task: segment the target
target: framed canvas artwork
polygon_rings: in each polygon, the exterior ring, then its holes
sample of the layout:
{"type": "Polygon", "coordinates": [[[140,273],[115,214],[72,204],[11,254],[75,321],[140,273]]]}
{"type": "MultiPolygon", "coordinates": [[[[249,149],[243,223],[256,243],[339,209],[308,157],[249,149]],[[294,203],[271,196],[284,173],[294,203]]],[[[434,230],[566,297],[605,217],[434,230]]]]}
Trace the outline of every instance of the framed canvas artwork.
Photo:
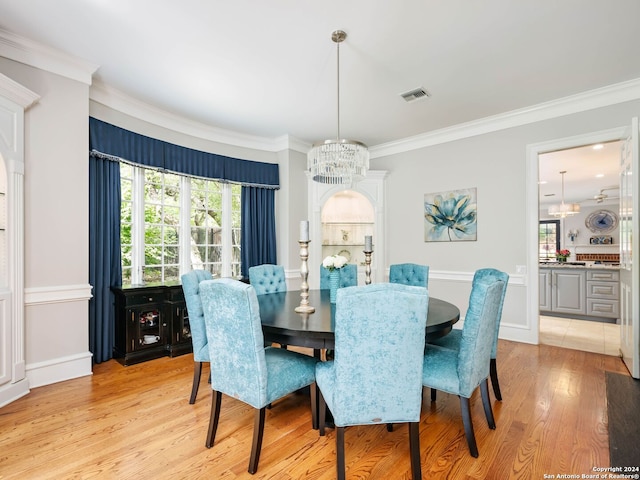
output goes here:
{"type": "Polygon", "coordinates": [[[470,188],[444,192],[424,194],[424,242],[477,241],[477,188],[470,188]]]}

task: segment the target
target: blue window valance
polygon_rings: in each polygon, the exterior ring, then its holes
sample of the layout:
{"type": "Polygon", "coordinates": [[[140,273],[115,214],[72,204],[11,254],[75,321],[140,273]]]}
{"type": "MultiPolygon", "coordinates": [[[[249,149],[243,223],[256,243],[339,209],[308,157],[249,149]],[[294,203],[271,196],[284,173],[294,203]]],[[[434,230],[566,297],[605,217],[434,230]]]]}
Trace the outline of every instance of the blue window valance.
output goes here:
{"type": "Polygon", "coordinates": [[[94,118],[89,117],[90,148],[91,154],[113,156],[143,166],[157,168],[176,173],[237,183],[242,185],[275,189],[279,189],[279,166],[275,164],[239,159],[192,149],[173,144],[129,131],[94,118]]]}

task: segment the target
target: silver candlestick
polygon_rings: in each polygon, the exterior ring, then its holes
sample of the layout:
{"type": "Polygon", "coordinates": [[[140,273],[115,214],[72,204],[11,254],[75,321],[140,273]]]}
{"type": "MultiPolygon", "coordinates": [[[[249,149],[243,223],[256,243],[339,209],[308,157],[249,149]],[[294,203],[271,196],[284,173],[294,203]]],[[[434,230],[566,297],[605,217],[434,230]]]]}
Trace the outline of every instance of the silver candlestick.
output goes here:
{"type": "Polygon", "coordinates": [[[300,296],[301,298],[300,305],[294,309],[298,313],[303,313],[307,314],[315,312],[315,308],[309,304],[309,286],[307,281],[309,272],[308,267],[308,262],[307,262],[309,254],[308,246],[310,242],[309,240],[304,241],[299,239],[300,249],[301,266],[300,271],[302,280],[300,296]]]}
{"type": "Polygon", "coordinates": [[[367,285],[371,284],[371,256],[373,252],[373,250],[364,250],[363,252],[365,255],[365,284],[367,285]]]}

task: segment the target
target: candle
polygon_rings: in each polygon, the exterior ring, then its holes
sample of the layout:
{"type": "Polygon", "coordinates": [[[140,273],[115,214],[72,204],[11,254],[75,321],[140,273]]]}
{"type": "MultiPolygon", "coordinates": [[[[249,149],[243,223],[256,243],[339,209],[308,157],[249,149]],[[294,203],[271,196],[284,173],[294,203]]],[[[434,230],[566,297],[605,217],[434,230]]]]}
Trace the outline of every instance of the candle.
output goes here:
{"type": "Polygon", "coordinates": [[[365,235],[365,246],[364,250],[368,252],[371,251],[372,251],[372,237],[371,235],[367,235],[366,237],[365,235]]]}
{"type": "Polygon", "coordinates": [[[309,241],[309,221],[304,220],[300,222],[300,241],[307,242],[309,241]]]}

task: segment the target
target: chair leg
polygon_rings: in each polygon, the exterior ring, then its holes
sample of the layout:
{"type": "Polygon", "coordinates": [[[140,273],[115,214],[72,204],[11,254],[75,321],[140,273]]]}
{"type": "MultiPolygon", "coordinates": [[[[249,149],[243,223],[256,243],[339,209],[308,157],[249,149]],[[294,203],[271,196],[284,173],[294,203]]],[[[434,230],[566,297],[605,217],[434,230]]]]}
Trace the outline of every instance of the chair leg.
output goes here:
{"type": "Polygon", "coordinates": [[[310,390],[311,413],[312,419],[312,429],[318,429],[318,400],[317,395],[318,389],[315,382],[309,386],[310,390]]]}
{"type": "Polygon", "coordinates": [[[318,427],[320,436],[325,436],[326,412],[327,408],[326,403],[321,390],[318,388],[318,427]]]}
{"type": "Polygon", "coordinates": [[[248,472],[252,474],[255,474],[257,470],[260,455],[263,436],[265,416],[266,409],[264,408],[257,409],[255,415],[252,448],[249,465],[248,472]]]}
{"type": "Polygon", "coordinates": [[[494,393],[497,400],[502,402],[502,397],[498,379],[496,359],[493,357],[490,361],[490,375],[494,393]]]}
{"type": "Polygon", "coordinates": [[[412,476],[413,480],[422,480],[421,467],[420,451],[419,430],[419,422],[408,422],[409,429],[409,433],[410,451],[412,472],[412,476]]]}
{"type": "Polygon", "coordinates": [[[473,426],[471,418],[470,405],[469,399],[464,397],[460,396],[461,414],[462,412],[463,423],[470,453],[474,458],[478,458],[478,452],[474,432],[473,426]]]}
{"type": "Polygon", "coordinates": [[[431,400],[432,402],[436,401],[437,391],[436,389],[432,388],[430,389],[431,393],[431,400]]]}
{"type": "Polygon", "coordinates": [[[206,444],[205,444],[207,448],[211,448],[214,443],[220,414],[221,400],[222,395],[220,392],[213,390],[212,393],[212,401],[210,419],[208,429],[206,444]]]}
{"type": "Polygon", "coordinates": [[[489,396],[488,385],[488,381],[486,378],[480,383],[481,391],[481,395],[486,418],[490,429],[495,429],[496,427],[491,405],[489,396]]]}
{"type": "Polygon", "coordinates": [[[345,480],[346,476],[345,453],[345,443],[344,441],[345,427],[336,427],[336,441],[337,463],[337,480],[345,480]]]}
{"type": "Polygon", "coordinates": [[[194,371],[192,389],[189,404],[194,404],[195,402],[198,391],[201,376],[202,366],[202,362],[194,362],[194,371]]]}

